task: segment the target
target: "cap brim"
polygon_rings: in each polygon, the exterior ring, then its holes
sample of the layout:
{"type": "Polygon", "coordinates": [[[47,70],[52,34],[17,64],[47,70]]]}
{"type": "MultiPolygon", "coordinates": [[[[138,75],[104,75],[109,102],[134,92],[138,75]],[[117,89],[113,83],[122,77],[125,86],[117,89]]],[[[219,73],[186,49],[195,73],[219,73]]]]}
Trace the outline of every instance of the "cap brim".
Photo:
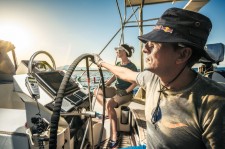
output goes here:
{"type": "Polygon", "coordinates": [[[162,30],[153,30],[149,33],[145,34],[141,36],[138,36],[138,38],[141,42],[146,43],[150,41],[155,42],[164,43],[162,42],[171,43],[183,43],[187,45],[192,46],[196,48],[201,52],[202,56],[203,57],[208,60],[214,62],[214,61],[207,53],[204,49],[205,48],[200,47],[194,43],[191,42],[187,40],[180,37],[179,34],[173,33],[165,32],[162,30]]]}
{"type": "Polygon", "coordinates": [[[147,41],[159,42],[174,43],[182,43],[193,44],[193,43],[180,37],[179,36],[178,34],[174,33],[165,32],[162,30],[152,30],[151,32],[138,37],[139,41],[140,40],[144,43],[149,42],[147,41]]]}

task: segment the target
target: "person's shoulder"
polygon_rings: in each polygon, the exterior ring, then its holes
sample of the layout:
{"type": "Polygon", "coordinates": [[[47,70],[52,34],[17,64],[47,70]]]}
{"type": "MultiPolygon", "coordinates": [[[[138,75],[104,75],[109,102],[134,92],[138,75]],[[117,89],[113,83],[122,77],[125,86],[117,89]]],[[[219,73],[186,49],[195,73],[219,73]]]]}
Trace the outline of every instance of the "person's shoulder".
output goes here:
{"type": "Polygon", "coordinates": [[[140,72],[139,71],[138,77],[141,77],[151,80],[158,80],[158,76],[146,69],[144,71],[140,72]],[[150,79],[150,78],[151,78],[152,79],[150,79]]]}
{"type": "Polygon", "coordinates": [[[137,72],[137,66],[132,62],[129,63],[130,67],[133,67],[137,72]]]}
{"type": "Polygon", "coordinates": [[[128,64],[136,66],[131,60],[129,64],[128,62],[128,64]]]}
{"type": "Polygon", "coordinates": [[[224,98],[225,101],[225,86],[224,86],[213,80],[209,78],[199,75],[199,77],[198,75],[200,81],[199,82],[199,86],[204,93],[209,96],[215,96],[219,97],[224,98]]]}
{"type": "Polygon", "coordinates": [[[153,87],[158,84],[159,84],[159,80],[158,76],[148,70],[144,70],[144,71],[138,73],[137,78],[136,76],[136,80],[137,84],[138,84],[142,87],[144,88],[148,88],[149,86],[149,88],[153,87]]]}
{"type": "Polygon", "coordinates": [[[225,94],[225,86],[224,86],[219,83],[215,81],[210,78],[203,76],[200,75],[198,76],[199,78],[202,82],[203,83],[206,85],[207,84],[208,85],[207,88],[219,88],[219,90],[223,91],[225,94]]]}
{"type": "Polygon", "coordinates": [[[136,67],[136,65],[132,62],[131,62],[128,64],[134,67],[136,67]]]}
{"type": "MultiPolygon", "coordinates": [[[[202,114],[203,114],[206,116],[208,112],[212,111],[212,112],[218,109],[224,109],[225,107],[225,87],[214,81],[209,78],[203,76],[199,74],[199,75],[195,84],[192,88],[192,93],[190,93],[194,95],[189,97],[194,99],[193,100],[198,108],[203,109],[204,109],[202,114]]],[[[212,115],[214,114],[210,114],[208,115],[212,115]]]]}

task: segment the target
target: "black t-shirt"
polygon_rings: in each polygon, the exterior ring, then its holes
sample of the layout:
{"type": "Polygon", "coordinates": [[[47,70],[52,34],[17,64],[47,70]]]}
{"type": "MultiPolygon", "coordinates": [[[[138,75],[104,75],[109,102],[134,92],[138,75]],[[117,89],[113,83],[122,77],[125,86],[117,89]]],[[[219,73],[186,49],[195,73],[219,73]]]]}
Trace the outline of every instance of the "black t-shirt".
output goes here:
{"type": "MultiPolygon", "coordinates": [[[[115,84],[117,88],[122,89],[124,90],[128,88],[131,84],[130,82],[126,82],[126,81],[119,79],[121,78],[116,78],[116,84],[115,84]]],[[[127,68],[134,71],[137,71],[137,67],[135,66],[136,65],[131,62],[125,65],[121,65],[121,63],[119,62],[115,65],[127,68]]]]}

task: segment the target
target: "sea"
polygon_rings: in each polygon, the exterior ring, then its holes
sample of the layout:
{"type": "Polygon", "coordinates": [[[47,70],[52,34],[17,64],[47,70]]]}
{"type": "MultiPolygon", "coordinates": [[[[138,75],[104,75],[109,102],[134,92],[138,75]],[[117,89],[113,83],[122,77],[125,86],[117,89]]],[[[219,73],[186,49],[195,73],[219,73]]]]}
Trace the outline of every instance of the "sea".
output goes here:
{"type": "MultiPolygon", "coordinates": [[[[225,67],[214,67],[214,70],[217,71],[225,71],[225,67]]],[[[192,68],[196,71],[198,71],[198,68],[192,68]]]]}
{"type": "Polygon", "coordinates": [[[221,71],[225,71],[225,67],[219,67],[214,69],[217,69],[215,70],[221,71]]]}
{"type": "MultiPolygon", "coordinates": [[[[88,82],[87,71],[81,70],[75,70],[71,77],[78,82],[84,87],[88,87],[88,82]]],[[[101,81],[100,72],[97,70],[91,70],[89,71],[90,79],[90,91],[94,91],[93,90],[98,87],[101,82],[100,79],[101,81]]],[[[106,70],[102,70],[103,75],[104,79],[104,82],[110,79],[113,75],[112,73],[106,70]]]]}

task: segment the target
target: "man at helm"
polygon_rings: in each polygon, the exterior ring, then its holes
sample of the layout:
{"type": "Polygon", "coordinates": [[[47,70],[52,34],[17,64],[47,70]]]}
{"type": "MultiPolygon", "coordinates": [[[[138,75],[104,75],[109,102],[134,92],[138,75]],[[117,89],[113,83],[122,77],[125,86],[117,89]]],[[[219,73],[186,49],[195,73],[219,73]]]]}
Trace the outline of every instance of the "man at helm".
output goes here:
{"type": "Polygon", "coordinates": [[[179,149],[188,149],[225,148],[225,88],[212,80],[204,77],[192,70],[191,68],[200,58],[211,59],[204,49],[207,39],[212,27],[210,19],[204,15],[194,12],[177,8],[170,8],[163,13],[152,31],[142,36],[137,37],[145,44],[143,51],[146,55],[146,62],[147,66],[145,71],[141,72],[136,72],[109,64],[104,61],[97,55],[94,56],[94,62],[99,66],[106,68],[117,76],[126,81],[135,82],[143,88],[146,92],[146,100],[145,111],[147,127],[147,149],[158,149],[162,148],[179,149]]]}

